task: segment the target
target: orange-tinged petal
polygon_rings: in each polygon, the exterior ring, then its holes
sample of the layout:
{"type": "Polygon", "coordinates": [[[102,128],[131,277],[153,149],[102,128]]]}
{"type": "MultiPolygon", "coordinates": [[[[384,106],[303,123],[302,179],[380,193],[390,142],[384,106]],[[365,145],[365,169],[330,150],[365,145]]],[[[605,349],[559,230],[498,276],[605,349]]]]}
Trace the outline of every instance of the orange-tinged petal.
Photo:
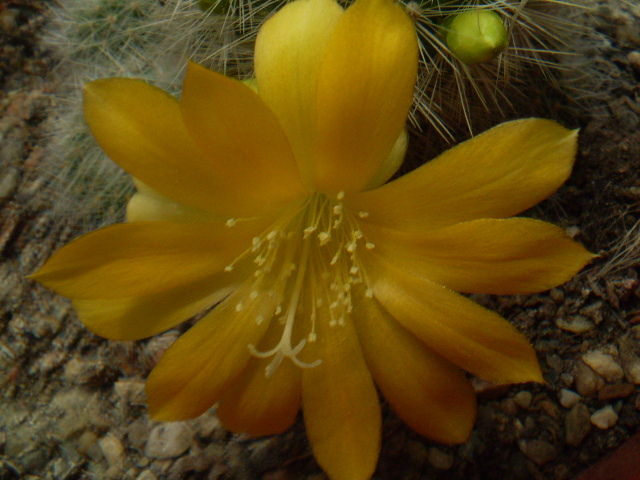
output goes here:
{"type": "Polygon", "coordinates": [[[273,301],[265,301],[261,299],[250,300],[249,295],[252,287],[253,279],[251,279],[183,335],[166,352],[147,380],[146,388],[151,418],[162,421],[183,420],[199,416],[212,406],[235,381],[246,367],[251,357],[248,345],[259,343],[267,327],[270,322],[255,322],[259,314],[270,319],[276,306],[273,301]]]}
{"type": "Polygon", "coordinates": [[[222,272],[196,282],[192,282],[166,291],[135,297],[108,299],[78,299],[73,301],[73,305],[82,323],[95,333],[103,337],[115,340],[136,340],[148,337],[169,329],[223,300],[227,296],[232,293],[243,278],[237,267],[233,272],[222,272]]]}
{"type": "Polygon", "coordinates": [[[143,221],[189,222],[222,222],[227,221],[228,217],[213,214],[207,211],[193,208],[180,204],[152,189],[148,186],[134,178],[137,191],[131,198],[127,204],[126,216],[128,222],[143,221]]]}
{"type": "Polygon", "coordinates": [[[466,441],[473,427],[476,415],[475,393],[465,375],[460,369],[432,351],[399,325],[380,305],[375,299],[368,299],[363,296],[354,296],[353,318],[367,364],[377,385],[396,413],[413,429],[422,435],[443,443],[462,443],[466,441]]]}
{"type": "Polygon", "coordinates": [[[410,233],[371,226],[362,221],[361,226],[368,240],[376,245],[376,253],[405,270],[446,286],[456,291],[471,293],[482,293],[503,295],[532,293],[550,289],[569,280],[595,256],[570,238],[563,229],[542,221],[525,218],[483,219],[466,222],[425,233],[410,233]]]}
{"type": "Polygon", "coordinates": [[[507,383],[542,382],[542,376],[535,352],[525,336],[503,318],[457,293],[423,278],[411,274],[374,255],[370,255],[366,265],[374,295],[391,315],[404,327],[437,353],[453,363],[477,376],[496,383],[507,383]]]}
{"type": "Polygon", "coordinates": [[[357,0],[340,18],[329,41],[319,75],[317,100],[318,110],[318,158],[316,168],[318,190],[329,192],[357,192],[363,190],[387,158],[404,127],[412,101],[417,72],[418,48],[414,25],[401,5],[391,0],[357,0]]]}
{"type": "Polygon", "coordinates": [[[451,149],[414,171],[377,189],[357,195],[345,197],[345,204],[356,211],[365,211],[369,213],[368,221],[391,228],[408,231],[425,231],[480,218],[505,218],[524,211],[552,194],[569,177],[577,148],[577,131],[569,130],[552,121],[537,119],[527,119],[504,123],[451,149]]]}
{"type": "Polygon", "coordinates": [[[275,205],[264,199],[257,199],[253,194],[253,185],[221,175],[210,157],[220,152],[203,152],[196,144],[184,125],[178,101],[160,89],[139,80],[118,78],[96,80],[85,87],[83,106],[85,118],[94,136],[107,155],[129,173],[163,195],[187,206],[229,216],[252,217],[273,209],[275,205]]]}
{"type": "Polygon", "coordinates": [[[256,42],[255,55],[255,67],[260,96],[271,108],[278,118],[286,134],[297,160],[304,183],[308,186],[314,186],[317,126],[317,94],[318,72],[330,36],[336,23],[343,13],[343,9],[333,0],[300,0],[288,4],[262,26],[256,42]]]}
{"type": "Polygon", "coordinates": [[[293,154],[286,137],[275,115],[254,90],[240,81],[232,79],[189,61],[180,103],[180,107],[184,121],[195,142],[208,154],[209,161],[218,176],[230,184],[241,186],[243,193],[255,201],[262,201],[268,204],[282,205],[306,195],[293,154]]]}
{"type": "Polygon", "coordinates": [[[316,323],[317,341],[307,344],[303,351],[308,357],[322,360],[321,365],[302,370],[303,410],[307,434],[315,457],[322,468],[332,480],[368,480],[374,472],[380,448],[381,436],[381,414],[378,396],[371,376],[364,361],[355,330],[349,318],[343,326],[330,327],[328,315],[322,310],[316,323]]]}
{"type": "Polygon", "coordinates": [[[38,272],[34,273],[30,278],[63,295],[75,299],[103,299],[124,298],[160,292],[206,278],[228,266],[251,245],[252,237],[263,232],[269,223],[265,221],[239,222],[234,228],[215,223],[197,223],[139,222],[113,225],[85,235],[67,245],[53,255],[38,272]]]}
{"type": "MultiPolygon", "coordinates": [[[[252,357],[247,367],[230,388],[222,395],[217,413],[225,428],[236,433],[243,433],[255,436],[261,436],[282,433],[293,424],[301,405],[301,376],[300,369],[287,359],[283,360],[271,376],[266,376],[266,368],[272,360],[271,358],[263,359],[252,357]]],[[[269,351],[280,339],[282,326],[272,324],[258,349],[260,351],[269,351]]]]}

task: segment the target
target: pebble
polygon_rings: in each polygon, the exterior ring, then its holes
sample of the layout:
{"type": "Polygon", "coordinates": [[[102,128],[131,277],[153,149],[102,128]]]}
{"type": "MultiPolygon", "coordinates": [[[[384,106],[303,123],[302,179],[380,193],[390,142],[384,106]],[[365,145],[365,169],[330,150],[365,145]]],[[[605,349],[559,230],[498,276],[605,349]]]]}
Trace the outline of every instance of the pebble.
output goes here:
{"type": "Polygon", "coordinates": [[[480,435],[476,429],[471,434],[468,440],[465,444],[460,445],[458,452],[458,456],[468,461],[473,461],[475,457],[483,452],[485,448],[485,445],[480,435]]]}
{"type": "Polygon", "coordinates": [[[590,413],[587,407],[581,403],[577,403],[569,412],[565,418],[565,440],[568,445],[575,447],[581,444],[585,437],[589,434],[591,427],[590,413]]]}
{"type": "Polygon", "coordinates": [[[423,443],[416,441],[410,440],[405,444],[405,449],[408,461],[413,465],[417,467],[421,467],[427,459],[428,455],[427,449],[423,443]]]}
{"type": "Polygon", "coordinates": [[[223,440],[227,433],[217,416],[209,412],[205,412],[204,414],[189,422],[199,437],[206,438],[212,438],[218,440],[223,440]]]}
{"type": "Polygon", "coordinates": [[[532,403],[533,395],[531,392],[525,390],[517,393],[513,398],[513,401],[520,407],[524,409],[528,409],[532,403]]]}
{"type": "Polygon", "coordinates": [[[568,319],[558,318],[556,320],[556,324],[560,329],[574,333],[579,334],[587,332],[595,328],[595,324],[585,317],[580,315],[576,315],[566,318],[568,319]]]}
{"type": "Polygon", "coordinates": [[[560,303],[564,302],[565,297],[564,293],[561,289],[557,288],[554,288],[549,291],[550,296],[556,303],[560,303]]]}
{"type": "Polygon", "coordinates": [[[575,379],[575,386],[577,391],[580,395],[588,397],[597,395],[600,389],[604,386],[605,382],[603,378],[595,372],[588,366],[584,363],[580,361],[577,366],[577,371],[575,379]]]}
{"type": "Polygon", "coordinates": [[[115,382],[114,387],[116,393],[124,402],[130,405],[137,406],[146,405],[145,382],[140,379],[124,379],[115,382]]]}
{"type": "Polygon", "coordinates": [[[12,8],[7,8],[0,13],[0,27],[4,32],[9,32],[17,28],[18,23],[17,20],[19,13],[18,9],[12,8]]]}
{"type": "Polygon", "coordinates": [[[605,430],[614,426],[617,422],[619,417],[613,409],[611,405],[607,405],[607,406],[597,411],[592,414],[590,419],[592,424],[598,428],[605,430]]]}
{"type": "Polygon", "coordinates": [[[167,473],[168,480],[184,480],[189,472],[201,472],[207,469],[211,465],[206,463],[204,458],[200,456],[186,455],[179,458],[172,464],[167,473]]]}
{"type": "Polygon", "coordinates": [[[185,422],[172,422],[158,425],[152,429],[145,447],[145,455],[152,458],[161,459],[165,459],[177,457],[187,451],[193,442],[194,438],[194,432],[185,422]]]}
{"type": "Polygon", "coordinates": [[[518,412],[518,406],[514,400],[515,399],[508,398],[503,400],[500,403],[500,408],[506,415],[511,416],[515,416],[518,412]]]}
{"type": "Polygon", "coordinates": [[[282,463],[282,457],[285,452],[283,442],[281,436],[273,436],[262,440],[258,440],[251,445],[249,461],[257,473],[261,473],[271,469],[274,469],[282,463]]]}
{"type": "Polygon", "coordinates": [[[640,74],[640,51],[631,51],[627,56],[627,58],[630,64],[635,71],[639,74],[640,74]]]}
{"type": "Polygon", "coordinates": [[[104,474],[104,478],[116,480],[118,480],[122,479],[122,473],[120,469],[114,466],[110,466],[105,472],[104,474]]]}
{"type": "Polygon", "coordinates": [[[622,368],[615,360],[612,355],[607,354],[597,350],[592,350],[583,355],[582,360],[587,365],[593,370],[602,376],[607,382],[612,383],[620,380],[625,376],[622,368]]]}
{"type": "Polygon", "coordinates": [[[165,476],[173,463],[173,460],[169,459],[155,459],[150,466],[151,471],[155,474],[159,476],[165,476]]]}
{"type": "Polygon", "coordinates": [[[566,408],[572,408],[581,400],[581,396],[579,394],[568,389],[561,389],[558,395],[558,398],[561,405],[566,408]]]}
{"type": "Polygon", "coordinates": [[[102,457],[102,455],[98,445],[98,437],[93,431],[89,430],[85,430],[78,439],[76,448],[79,453],[89,457],[95,461],[99,461],[102,457]]]}
{"type": "Polygon", "coordinates": [[[0,205],[12,195],[16,191],[21,177],[20,172],[17,168],[13,167],[9,167],[4,173],[0,180],[0,205]]]}
{"type": "Polygon", "coordinates": [[[598,399],[602,401],[606,401],[614,399],[625,398],[632,394],[634,391],[634,386],[629,383],[625,384],[607,385],[602,388],[598,394],[598,399]]]}
{"type": "Polygon", "coordinates": [[[236,441],[231,441],[226,445],[225,456],[225,463],[230,469],[234,477],[238,480],[254,480],[255,476],[250,467],[249,456],[245,448],[241,444],[236,441]]]}
{"type": "Polygon", "coordinates": [[[56,480],[70,480],[79,478],[81,469],[87,462],[86,458],[85,458],[74,449],[67,445],[64,445],[59,447],[58,451],[56,453],[56,458],[50,463],[51,475],[56,480]]]}
{"type": "Polygon", "coordinates": [[[145,470],[144,470],[137,476],[136,480],[158,480],[158,478],[151,470],[147,469],[145,470]]]}
{"type": "Polygon", "coordinates": [[[557,457],[557,449],[550,443],[543,440],[534,439],[532,440],[519,440],[519,446],[522,453],[538,465],[543,465],[553,460],[557,457]]]}
{"type": "Polygon", "coordinates": [[[564,370],[563,366],[563,362],[560,356],[555,354],[550,354],[552,355],[547,355],[545,359],[550,368],[551,368],[557,372],[561,372],[564,370]]]}
{"type": "Polygon", "coordinates": [[[98,442],[102,452],[110,467],[116,468],[120,471],[124,469],[125,457],[125,452],[121,441],[112,434],[109,433],[102,438],[98,442]]]}
{"type": "Polygon", "coordinates": [[[427,449],[427,459],[432,466],[437,469],[445,471],[450,469],[453,465],[454,460],[454,456],[435,447],[431,447],[427,449]]]}
{"type": "Polygon", "coordinates": [[[635,326],[629,333],[618,340],[618,343],[622,365],[627,381],[640,386],[640,330],[639,326],[635,326]]]}
{"type": "Polygon", "coordinates": [[[134,448],[141,449],[143,448],[149,437],[150,430],[148,426],[140,420],[135,420],[127,429],[127,438],[129,442],[134,448]]]}

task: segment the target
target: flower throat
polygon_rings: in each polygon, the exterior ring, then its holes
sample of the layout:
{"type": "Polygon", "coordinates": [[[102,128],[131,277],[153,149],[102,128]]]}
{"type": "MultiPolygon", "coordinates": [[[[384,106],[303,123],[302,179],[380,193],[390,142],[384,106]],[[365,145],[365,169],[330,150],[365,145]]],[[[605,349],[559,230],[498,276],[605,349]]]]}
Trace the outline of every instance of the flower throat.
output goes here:
{"type": "MultiPolygon", "coordinates": [[[[366,296],[372,297],[372,292],[364,269],[357,255],[359,248],[374,249],[374,244],[366,241],[355,216],[343,207],[344,191],[333,197],[320,193],[315,193],[293,207],[260,236],[253,238],[252,246],[224,269],[229,273],[238,264],[252,259],[255,269],[252,277],[244,283],[250,285],[248,298],[236,304],[236,310],[240,311],[248,307],[250,302],[260,302],[261,306],[257,311],[255,322],[259,325],[266,321],[277,320],[283,327],[280,340],[276,346],[266,351],[260,351],[251,343],[248,347],[253,355],[260,358],[273,358],[264,372],[268,377],[272,375],[286,356],[300,368],[310,368],[321,364],[322,358],[306,362],[297,357],[307,342],[316,342],[316,325],[319,310],[324,309],[323,319],[328,318],[330,327],[338,328],[345,325],[353,308],[351,298],[353,287],[364,288],[366,296]],[[300,338],[297,343],[293,341],[294,336],[300,338]]],[[[226,225],[233,228],[237,221],[231,218],[226,225]]],[[[366,218],[368,212],[360,212],[357,217],[366,218]]]]}

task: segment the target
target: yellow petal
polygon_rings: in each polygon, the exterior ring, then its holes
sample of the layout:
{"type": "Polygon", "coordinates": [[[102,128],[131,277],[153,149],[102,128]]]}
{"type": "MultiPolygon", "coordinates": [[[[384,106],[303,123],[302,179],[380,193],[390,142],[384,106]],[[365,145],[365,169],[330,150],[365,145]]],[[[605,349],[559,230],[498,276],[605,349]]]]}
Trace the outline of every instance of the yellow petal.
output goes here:
{"type": "Polygon", "coordinates": [[[136,179],[134,179],[137,191],[131,198],[127,205],[126,215],[129,222],[142,221],[188,222],[222,222],[227,221],[228,217],[213,214],[206,211],[189,207],[174,201],[158,192],[136,179]]]}
{"type": "Polygon", "coordinates": [[[242,277],[236,267],[233,272],[222,272],[199,281],[165,291],[136,297],[109,299],[79,299],[73,301],[73,305],[82,323],[95,333],[103,337],[115,340],[136,340],[152,336],[171,328],[221,301],[236,289],[242,277]]]}
{"type": "Polygon", "coordinates": [[[398,266],[416,275],[421,276],[459,292],[496,294],[500,295],[525,294],[546,290],[568,281],[594,257],[581,245],[571,239],[561,228],[542,221],[524,218],[483,219],[462,223],[426,233],[408,233],[371,226],[362,221],[361,226],[368,240],[375,244],[376,253],[398,266]]]}
{"type": "Polygon", "coordinates": [[[442,443],[462,443],[466,441],[473,427],[476,415],[475,393],[466,377],[460,369],[436,354],[398,324],[380,305],[376,300],[354,295],[354,321],[366,361],[377,385],[396,413],[413,429],[422,435],[442,443]]]}
{"type": "Polygon", "coordinates": [[[256,198],[253,194],[253,186],[239,180],[226,178],[218,172],[210,156],[198,147],[184,125],[178,101],[163,91],[140,80],[116,78],[93,81],[85,87],[83,107],[86,120],[95,138],[109,157],[129,173],[160,193],[184,205],[210,212],[232,216],[252,217],[275,208],[271,202],[256,198]]]}
{"type": "Polygon", "coordinates": [[[30,278],[63,295],[75,299],[103,299],[124,298],[160,292],[206,278],[228,266],[251,245],[252,238],[263,231],[268,224],[265,220],[252,222],[239,222],[235,227],[228,227],[223,224],[199,223],[140,222],[114,225],[83,236],[64,247],[53,255],[38,272],[34,273],[30,278]]]}
{"type": "Polygon", "coordinates": [[[336,23],[343,13],[342,8],[333,0],[300,0],[286,5],[262,26],[256,42],[255,55],[255,67],[260,96],[271,108],[279,120],[288,138],[298,163],[304,183],[308,186],[314,186],[316,145],[317,105],[317,93],[318,73],[328,40],[336,23]]]}
{"type": "Polygon", "coordinates": [[[542,382],[542,377],[535,353],[529,342],[518,330],[497,314],[446,288],[423,278],[411,274],[371,254],[366,265],[375,297],[400,324],[442,357],[477,376],[496,383],[542,382]]]}
{"type": "MultiPolygon", "coordinates": [[[[253,436],[260,436],[278,434],[288,429],[294,422],[301,405],[301,370],[286,358],[269,378],[266,374],[266,368],[272,360],[253,357],[244,371],[229,389],[222,395],[217,411],[217,415],[227,430],[237,433],[244,433],[253,436]]],[[[260,351],[269,351],[280,339],[282,326],[271,325],[258,349],[260,351]]]]}
{"type": "Polygon", "coordinates": [[[273,301],[250,300],[249,295],[254,281],[250,280],[200,321],[172,345],[163,356],[148,378],[146,388],[151,418],[162,421],[183,420],[201,415],[215,403],[227,389],[231,387],[247,365],[251,357],[248,344],[258,344],[270,322],[256,323],[256,317],[263,314],[265,318],[270,318],[276,306],[273,301]]]}
{"type": "Polygon", "coordinates": [[[577,147],[577,131],[571,131],[550,120],[528,119],[504,123],[451,149],[414,171],[375,190],[345,198],[346,204],[355,211],[368,211],[368,220],[376,224],[407,231],[425,231],[480,218],[503,218],[522,212],[549,196],[565,181],[571,171],[577,147]]]}
{"type": "Polygon", "coordinates": [[[244,194],[256,201],[265,201],[269,204],[283,205],[295,199],[306,195],[291,148],[275,115],[254,90],[240,81],[229,78],[189,61],[180,103],[180,107],[186,126],[196,142],[208,156],[211,167],[227,184],[241,186],[244,194]]]}
{"type": "Polygon", "coordinates": [[[309,357],[322,359],[321,365],[302,370],[303,411],[307,433],[315,458],[331,480],[368,480],[374,472],[380,448],[381,434],[381,411],[375,387],[362,355],[356,333],[350,319],[342,326],[330,327],[328,315],[320,315],[316,324],[317,342],[308,343],[303,351],[308,350],[309,357]]]}
{"type": "Polygon", "coordinates": [[[379,187],[385,183],[395,175],[400,167],[401,167],[404,160],[408,145],[408,134],[406,129],[403,129],[395,144],[385,162],[380,166],[378,170],[370,180],[366,188],[367,190],[379,187]]]}
{"type": "Polygon", "coordinates": [[[317,183],[319,190],[327,192],[357,192],[363,190],[389,155],[403,128],[412,102],[417,71],[418,51],[416,32],[413,24],[401,5],[391,0],[357,0],[340,18],[329,41],[319,76],[317,103],[318,107],[318,140],[317,183]]]}

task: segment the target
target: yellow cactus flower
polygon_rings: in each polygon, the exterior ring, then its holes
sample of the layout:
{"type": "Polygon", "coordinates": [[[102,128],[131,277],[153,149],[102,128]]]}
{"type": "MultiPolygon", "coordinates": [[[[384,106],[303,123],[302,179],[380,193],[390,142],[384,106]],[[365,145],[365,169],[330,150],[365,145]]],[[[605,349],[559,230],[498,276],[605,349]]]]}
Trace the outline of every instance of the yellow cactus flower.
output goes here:
{"type": "Polygon", "coordinates": [[[333,480],[369,479],[375,469],[381,441],[381,413],[376,386],[403,420],[421,434],[445,443],[465,442],[477,415],[474,392],[463,370],[496,383],[543,381],[535,353],[525,337],[501,317],[457,293],[522,294],[545,290],[567,281],[593,257],[555,225],[527,218],[506,218],[531,207],[554,192],[569,176],[576,150],[576,134],[551,121],[532,119],[505,123],[450,150],[411,173],[388,183],[407,144],[403,131],[412,99],[418,59],[415,30],[402,8],[390,0],[358,0],[345,11],[333,0],[296,0],[286,6],[262,26],[254,57],[258,92],[243,83],[190,63],[180,101],[143,81],[114,78],[88,83],[84,103],[86,121],[105,152],[136,179],[138,191],[128,205],[128,223],[111,226],[81,237],[56,253],[32,278],[71,299],[83,323],[95,333],[115,340],[134,340],[152,336],[209,309],[197,323],[171,346],[147,379],[150,416],[161,421],[195,418],[218,402],[217,413],[228,430],[257,436],[286,431],[302,407],[309,440],[318,462],[333,480]]]}

